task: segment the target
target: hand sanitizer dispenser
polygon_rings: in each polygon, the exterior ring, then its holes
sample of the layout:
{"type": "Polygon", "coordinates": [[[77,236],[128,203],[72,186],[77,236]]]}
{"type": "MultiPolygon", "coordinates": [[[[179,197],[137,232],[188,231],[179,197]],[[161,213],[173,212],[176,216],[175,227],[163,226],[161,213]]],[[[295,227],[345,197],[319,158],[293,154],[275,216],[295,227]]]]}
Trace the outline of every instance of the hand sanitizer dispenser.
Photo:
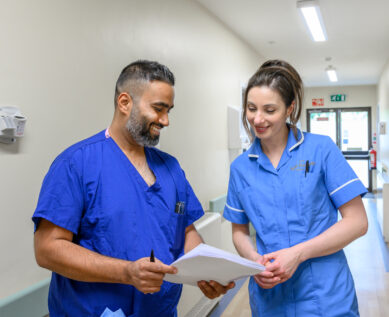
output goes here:
{"type": "Polygon", "coordinates": [[[17,138],[24,136],[24,132],[25,124],[27,119],[22,115],[20,111],[17,107],[9,106],[0,107],[0,142],[9,144],[15,142],[17,138]]]}

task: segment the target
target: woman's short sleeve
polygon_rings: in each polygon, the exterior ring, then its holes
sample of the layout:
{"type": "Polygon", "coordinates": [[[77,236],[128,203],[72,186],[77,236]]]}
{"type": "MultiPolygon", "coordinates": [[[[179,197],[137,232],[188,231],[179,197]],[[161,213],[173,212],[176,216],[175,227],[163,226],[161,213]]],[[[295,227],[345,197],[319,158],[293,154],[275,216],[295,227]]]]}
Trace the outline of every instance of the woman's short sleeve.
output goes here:
{"type": "Polygon", "coordinates": [[[323,163],[325,167],[325,182],[330,198],[337,209],[341,206],[359,195],[363,196],[367,191],[366,189],[344,157],[342,153],[330,138],[328,138],[324,148],[323,163]]]}
{"type": "Polygon", "coordinates": [[[231,222],[239,224],[245,224],[249,222],[249,220],[243,208],[239,199],[238,189],[236,183],[238,175],[231,166],[229,183],[228,188],[227,201],[224,210],[223,217],[231,222]]]}

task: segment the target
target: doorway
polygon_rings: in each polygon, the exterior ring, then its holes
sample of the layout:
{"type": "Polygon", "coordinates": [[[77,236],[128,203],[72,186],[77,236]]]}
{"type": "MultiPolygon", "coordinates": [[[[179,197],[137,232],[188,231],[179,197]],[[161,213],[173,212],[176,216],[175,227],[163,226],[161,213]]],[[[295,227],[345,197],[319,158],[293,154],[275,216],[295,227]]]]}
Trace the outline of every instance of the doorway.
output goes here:
{"type": "Polygon", "coordinates": [[[370,193],[372,190],[372,185],[371,172],[369,169],[369,156],[368,152],[371,147],[371,108],[328,108],[326,109],[307,109],[307,131],[313,133],[327,135],[334,141],[342,152],[348,162],[370,193]]]}

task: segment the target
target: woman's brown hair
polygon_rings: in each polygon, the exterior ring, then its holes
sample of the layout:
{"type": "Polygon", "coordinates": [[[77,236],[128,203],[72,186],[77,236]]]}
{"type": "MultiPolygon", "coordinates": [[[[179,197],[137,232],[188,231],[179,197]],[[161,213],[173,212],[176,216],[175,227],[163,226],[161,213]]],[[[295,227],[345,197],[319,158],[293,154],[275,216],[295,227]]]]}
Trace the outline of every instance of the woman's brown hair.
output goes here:
{"type": "Polygon", "coordinates": [[[250,128],[246,119],[247,107],[247,96],[251,88],[264,86],[269,88],[278,92],[285,104],[287,108],[290,107],[294,100],[295,103],[294,108],[289,117],[290,125],[297,140],[298,139],[296,126],[301,114],[303,95],[303,84],[300,76],[296,70],[287,62],[280,60],[269,60],[264,63],[261,66],[250,79],[244,94],[242,117],[243,124],[250,138],[252,139],[252,133],[250,132],[250,128]]]}

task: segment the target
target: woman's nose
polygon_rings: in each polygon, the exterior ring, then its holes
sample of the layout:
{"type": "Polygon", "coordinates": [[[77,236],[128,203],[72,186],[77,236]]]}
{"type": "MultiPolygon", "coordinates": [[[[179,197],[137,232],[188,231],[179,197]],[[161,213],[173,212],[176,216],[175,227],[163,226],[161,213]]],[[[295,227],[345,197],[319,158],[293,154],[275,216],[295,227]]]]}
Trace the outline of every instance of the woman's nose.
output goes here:
{"type": "Polygon", "coordinates": [[[257,113],[254,118],[254,124],[257,125],[262,123],[263,121],[264,123],[264,118],[261,112],[257,112],[257,113]]]}

